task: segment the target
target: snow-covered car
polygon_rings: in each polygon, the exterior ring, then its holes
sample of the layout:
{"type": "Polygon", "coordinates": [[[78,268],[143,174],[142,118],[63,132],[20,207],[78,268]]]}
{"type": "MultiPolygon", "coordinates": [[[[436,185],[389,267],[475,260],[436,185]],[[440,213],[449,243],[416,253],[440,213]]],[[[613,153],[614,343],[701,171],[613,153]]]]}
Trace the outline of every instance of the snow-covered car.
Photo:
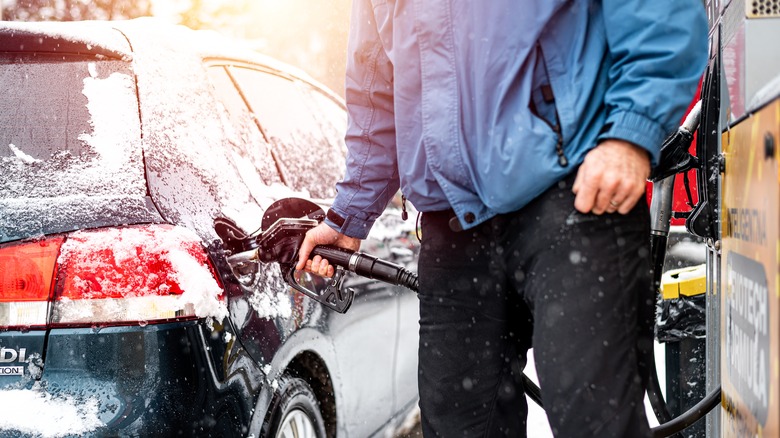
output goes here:
{"type": "MultiPolygon", "coordinates": [[[[208,32],[198,32],[145,19],[122,22],[40,23],[0,22],[0,378],[0,436],[245,436],[346,437],[389,436],[416,408],[417,297],[411,292],[353,276],[348,280],[357,293],[348,313],[338,314],[290,288],[273,262],[235,271],[228,264],[226,250],[214,228],[215,218],[228,218],[250,233],[259,229],[264,210],[280,197],[299,196],[327,206],[344,166],[345,109],[340,99],[303,73],[208,32]]],[[[394,215],[375,226],[379,235],[366,241],[364,250],[397,263],[413,263],[413,224],[397,227],[394,215]]],[[[313,288],[328,282],[310,279],[313,288]]]]}

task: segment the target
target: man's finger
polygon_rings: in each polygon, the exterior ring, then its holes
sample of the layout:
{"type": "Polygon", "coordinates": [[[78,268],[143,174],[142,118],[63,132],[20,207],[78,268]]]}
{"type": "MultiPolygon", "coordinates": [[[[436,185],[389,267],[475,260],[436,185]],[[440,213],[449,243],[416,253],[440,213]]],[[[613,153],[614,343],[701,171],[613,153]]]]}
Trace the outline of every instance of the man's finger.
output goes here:
{"type": "Polygon", "coordinates": [[[308,238],[305,238],[300,247],[298,256],[299,256],[298,262],[296,266],[296,270],[302,271],[306,268],[306,264],[308,260],[309,255],[314,246],[308,238]]]}
{"type": "Polygon", "coordinates": [[[613,200],[614,194],[612,191],[605,188],[600,188],[596,197],[594,205],[592,209],[592,213],[599,215],[607,211],[610,206],[610,202],[613,200]]]}
{"type": "Polygon", "coordinates": [[[590,213],[594,206],[595,205],[596,193],[595,189],[591,186],[587,184],[582,184],[579,191],[576,195],[574,205],[577,210],[582,213],[590,213]]]}
{"type": "Polygon", "coordinates": [[[321,256],[317,255],[316,255],[311,259],[311,263],[310,270],[314,273],[318,273],[323,260],[321,256]]]}
{"type": "Polygon", "coordinates": [[[594,209],[594,213],[598,214],[605,213],[612,213],[616,212],[627,198],[631,196],[631,190],[632,184],[628,183],[624,180],[617,179],[614,175],[610,175],[602,178],[602,182],[594,209]]]}
{"type": "Polygon", "coordinates": [[[620,205],[617,211],[621,214],[628,214],[642,197],[645,192],[645,186],[643,185],[628,196],[620,205]]]}
{"type": "Polygon", "coordinates": [[[623,214],[624,215],[629,213],[637,203],[638,199],[628,199],[621,203],[617,211],[619,214],[623,214]]]}
{"type": "Polygon", "coordinates": [[[582,168],[580,168],[577,172],[572,188],[572,192],[576,195],[579,191],[584,172],[583,173],[582,168]]]}
{"type": "Polygon", "coordinates": [[[577,177],[581,179],[575,199],[575,208],[582,213],[590,213],[594,207],[599,190],[601,174],[597,172],[593,174],[588,174],[588,168],[589,164],[585,162],[578,171],[577,177]]]}
{"type": "Polygon", "coordinates": [[[329,272],[333,270],[327,259],[325,259],[318,255],[316,255],[312,260],[311,268],[309,270],[313,273],[323,277],[328,277],[333,275],[328,275],[329,272]]]}

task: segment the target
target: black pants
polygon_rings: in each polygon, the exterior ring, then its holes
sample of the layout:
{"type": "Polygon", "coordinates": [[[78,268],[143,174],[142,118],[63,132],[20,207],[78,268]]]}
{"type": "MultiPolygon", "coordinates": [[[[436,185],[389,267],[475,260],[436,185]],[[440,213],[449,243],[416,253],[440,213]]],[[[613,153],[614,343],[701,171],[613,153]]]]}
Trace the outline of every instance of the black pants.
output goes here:
{"type": "Polygon", "coordinates": [[[649,251],[649,214],[644,200],[629,214],[584,215],[575,211],[570,176],[518,212],[501,215],[473,229],[453,233],[448,224],[453,212],[424,213],[422,219],[422,244],[419,262],[420,308],[419,387],[423,434],[427,437],[463,437],[526,436],[527,405],[520,379],[528,348],[533,346],[544,406],[556,437],[642,437],[650,435],[643,403],[645,380],[643,359],[652,345],[653,297],[649,251]]]}

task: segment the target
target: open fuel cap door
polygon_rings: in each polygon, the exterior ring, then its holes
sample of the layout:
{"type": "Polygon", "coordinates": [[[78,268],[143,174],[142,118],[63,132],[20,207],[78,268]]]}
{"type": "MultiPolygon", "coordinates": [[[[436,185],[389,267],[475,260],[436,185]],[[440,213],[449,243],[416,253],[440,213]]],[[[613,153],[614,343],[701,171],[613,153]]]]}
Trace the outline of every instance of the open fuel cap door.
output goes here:
{"type": "Polygon", "coordinates": [[[295,269],[298,251],[307,230],[315,226],[325,218],[325,213],[316,203],[300,198],[286,198],[275,202],[267,209],[263,217],[262,226],[263,231],[257,241],[259,259],[265,262],[278,261],[285,279],[291,287],[339,313],[345,313],[353,302],[354,291],[344,287],[343,281],[346,271],[340,267],[336,267],[335,275],[330,279],[326,288],[317,291],[309,289],[300,284],[296,275],[300,275],[295,269]]]}
{"type": "Polygon", "coordinates": [[[336,273],[322,290],[314,290],[304,287],[299,281],[300,273],[295,269],[299,249],[307,231],[317,226],[325,217],[324,211],[316,203],[300,198],[285,198],[275,202],[268,207],[262,219],[260,231],[248,236],[235,222],[226,218],[216,218],[215,223],[215,230],[222,240],[225,247],[231,254],[228,258],[228,263],[234,268],[256,263],[278,263],[285,280],[289,286],[339,313],[345,313],[351,305],[355,291],[343,285],[346,272],[341,266],[336,266],[336,273]]]}
{"type": "Polygon", "coordinates": [[[268,230],[279,218],[294,219],[299,219],[306,218],[321,222],[325,217],[325,212],[316,204],[303,198],[285,198],[277,201],[270,205],[264,214],[261,225],[263,231],[268,230]]]}

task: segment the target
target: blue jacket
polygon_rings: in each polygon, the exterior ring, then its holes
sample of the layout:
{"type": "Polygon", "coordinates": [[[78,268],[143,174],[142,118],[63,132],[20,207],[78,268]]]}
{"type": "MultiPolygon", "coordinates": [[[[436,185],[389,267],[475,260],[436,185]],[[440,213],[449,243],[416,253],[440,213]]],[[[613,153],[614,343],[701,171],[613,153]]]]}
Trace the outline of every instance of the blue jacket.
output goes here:
{"type": "Polygon", "coordinates": [[[497,214],[518,210],[577,167],[586,153],[606,137],[627,140],[647,150],[655,164],[663,138],[675,129],[693,96],[707,59],[707,24],[702,0],[697,0],[354,0],[349,42],[346,93],[349,121],[347,136],[347,169],[332,208],[343,219],[327,223],[346,235],[363,239],[398,188],[420,212],[454,209],[464,228],[470,228],[497,214]]]}

